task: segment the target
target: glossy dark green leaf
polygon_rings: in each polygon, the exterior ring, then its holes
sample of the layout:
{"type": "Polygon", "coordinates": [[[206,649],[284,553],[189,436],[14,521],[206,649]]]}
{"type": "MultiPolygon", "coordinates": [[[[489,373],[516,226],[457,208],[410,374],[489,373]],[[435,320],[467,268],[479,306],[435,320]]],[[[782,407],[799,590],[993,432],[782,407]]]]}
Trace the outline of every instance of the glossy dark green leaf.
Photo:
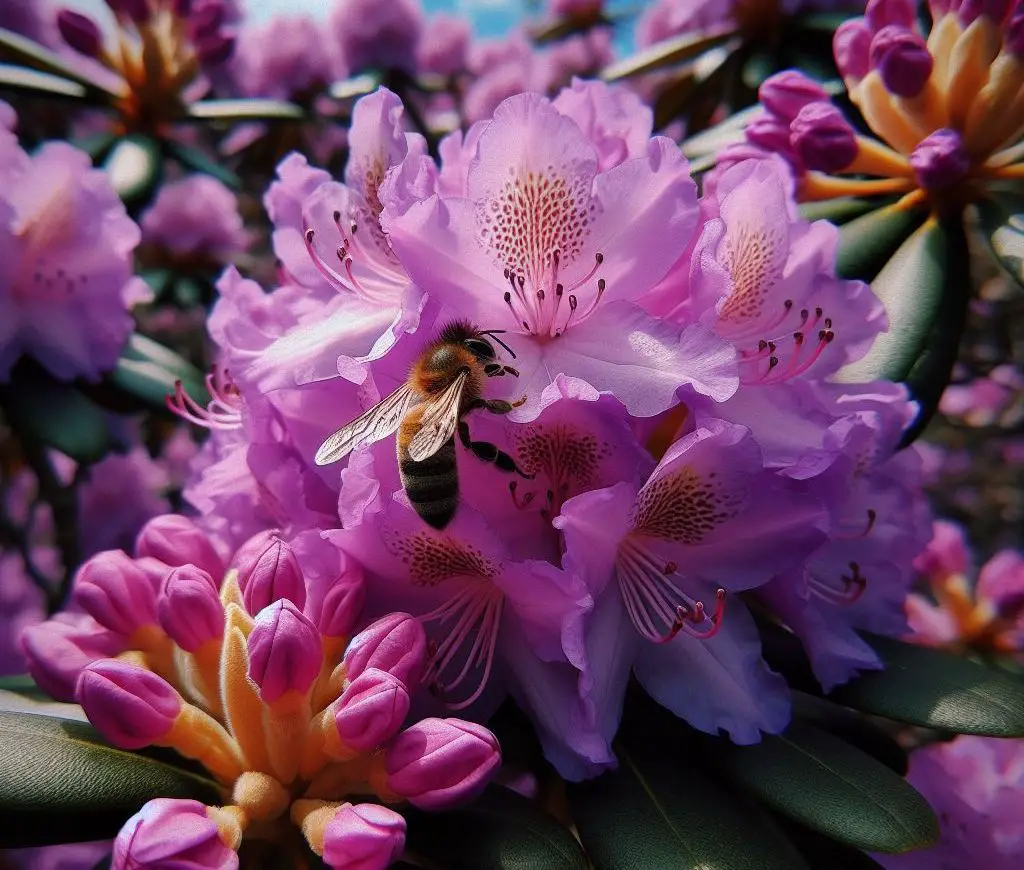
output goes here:
{"type": "Polygon", "coordinates": [[[0,64],[0,91],[13,91],[30,96],[80,100],[84,100],[87,95],[86,89],[76,82],[48,73],[10,64],[0,64]]]}
{"type": "Polygon", "coordinates": [[[491,786],[478,798],[467,806],[449,811],[427,813],[410,808],[402,810],[408,822],[406,847],[409,852],[448,870],[584,870],[587,866],[583,851],[568,829],[546,812],[535,802],[501,786],[491,786]]]}
{"type": "MultiPolygon", "coordinates": [[[[948,252],[950,236],[937,221],[930,219],[902,244],[872,282],[872,289],[885,307],[889,321],[888,331],[878,336],[865,356],[841,370],[837,379],[847,383],[871,381],[877,379],[904,380],[924,352],[950,286],[949,277],[960,273],[948,252]]],[[[864,220],[876,216],[877,212],[844,225],[840,233],[864,220]]]]}
{"type": "Polygon", "coordinates": [[[998,194],[979,204],[978,211],[980,228],[991,252],[1006,271],[1020,286],[1024,288],[1024,196],[1019,191],[1015,194],[1008,192],[998,194]]]}
{"type": "Polygon", "coordinates": [[[744,140],[744,127],[762,111],[761,106],[755,106],[734,114],[724,121],[684,140],[680,146],[684,155],[691,160],[709,155],[716,155],[718,151],[730,144],[744,140]]]}
{"type": "Polygon", "coordinates": [[[117,95],[105,84],[94,80],[69,64],[55,53],[22,35],[0,28],[0,59],[12,62],[77,83],[85,89],[88,96],[109,100],[117,95]]]}
{"type": "Polygon", "coordinates": [[[8,384],[0,386],[0,403],[14,430],[24,439],[31,439],[53,448],[81,463],[91,463],[99,460],[117,445],[104,410],[73,384],[56,380],[40,367],[32,363],[23,362],[17,366],[8,384]]]}
{"type": "Polygon", "coordinates": [[[567,794],[572,815],[589,858],[597,870],[647,870],[651,868],[672,868],[701,870],[800,870],[805,867],[796,851],[762,810],[742,795],[733,792],[689,760],[638,742],[631,746],[617,748],[620,768],[589,781],[569,784],[567,794]]]}
{"type": "Polygon", "coordinates": [[[162,173],[162,157],[159,144],[149,136],[133,135],[119,140],[110,150],[104,162],[104,168],[108,175],[114,188],[123,201],[134,206],[148,201],[159,183],[162,173]]]}
{"type": "Polygon", "coordinates": [[[187,117],[192,120],[205,121],[228,121],[234,123],[244,121],[298,121],[306,117],[302,107],[288,101],[251,98],[237,99],[209,100],[196,101],[187,106],[187,117]]]}
{"type": "Polygon", "coordinates": [[[106,746],[90,726],[74,721],[22,713],[0,712],[0,848],[14,848],[101,839],[114,836],[124,821],[150,799],[161,797],[190,798],[214,804],[224,801],[213,781],[148,757],[106,746]]]}
{"type": "Polygon", "coordinates": [[[737,32],[731,26],[697,34],[688,34],[662,41],[608,67],[600,73],[599,78],[607,82],[612,82],[675,65],[691,59],[729,40],[737,32]]]}
{"type": "MultiPolygon", "coordinates": [[[[612,26],[615,22],[614,18],[598,13],[590,15],[569,16],[549,21],[539,25],[530,32],[530,37],[535,44],[542,45],[563,40],[574,35],[585,33],[595,26],[612,26]]],[[[620,20],[624,16],[617,16],[620,20]]]]}
{"type": "Polygon", "coordinates": [[[831,734],[796,720],[782,736],[765,735],[759,744],[739,747],[725,740],[709,738],[700,744],[704,754],[728,779],[772,809],[848,845],[870,851],[898,853],[929,845],[938,837],[938,824],[926,801],[905,780],[867,754],[831,734]]]}
{"type": "Polygon", "coordinates": [[[12,692],[22,696],[40,700],[50,700],[49,696],[40,689],[30,675],[26,674],[8,675],[0,677],[0,691],[12,692]]]}
{"type": "Polygon", "coordinates": [[[354,99],[371,93],[379,87],[382,81],[381,74],[373,72],[366,72],[350,78],[333,83],[328,89],[328,93],[333,99],[341,101],[354,99]]]}
{"type": "Polygon", "coordinates": [[[97,133],[83,136],[74,140],[72,144],[84,151],[95,161],[103,160],[118,139],[114,134],[106,131],[102,131],[97,133]]]}
{"type": "Polygon", "coordinates": [[[812,870],[883,870],[882,865],[861,851],[836,841],[818,832],[805,827],[783,816],[775,815],[778,824],[798,850],[812,870]]]}
{"type": "Polygon", "coordinates": [[[813,221],[823,219],[828,220],[838,225],[845,224],[870,212],[875,211],[878,207],[878,202],[874,200],[851,197],[841,197],[835,199],[804,203],[799,206],[800,215],[806,220],[813,221]]]}
{"type": "Polygon", "coordinates": [[[875,278],[904,242],[924,221],[926,215],[922,209],[908,209],[891,204],[868,213],[844,225],[841,229],[836,269],[840,277],[858,279],[869,282],[875,278]]]}
{"type": "Polygon", "coordinates": [[[907,753],[891,733],[864,715],[823,699],[801,694],[794,694],[794,716],[842,739],[871,756],[901,776],[906,775],[908,767],[907,753]]]}
{"type": "Polygon", "coordinates": [[[214,177],[233,189],[240,189],[241,181],[236,173],[216,160],[213,159],[200,149],[190,147],[174,140],[165,140],[163,144],[167,156],[179,163],[184,167],[214,177]]]}
{"type": "Polygon", "coordinates": [[[181,380],[184,388],[192,398],[201,404],[209,401],[202,374],[184,358],[155,341],[136,333],[131,336],[116,367],[105,379],[105,385],[123,392],[149,406],[161,409],[165,407],[165,397],[174,392],[176,381],[181,380]]]}
{"type": "Polygon", "coordinates": [[[985,666],[956,655],[875,635],[864,635],[885,664],[885,670],[863,674],[852,682],[835,690],[830,697],[837,702],[868,713],[908,723],[951,732],[1002,737],[1024,737],[1024,679],[1002,669],[985,666]]]}

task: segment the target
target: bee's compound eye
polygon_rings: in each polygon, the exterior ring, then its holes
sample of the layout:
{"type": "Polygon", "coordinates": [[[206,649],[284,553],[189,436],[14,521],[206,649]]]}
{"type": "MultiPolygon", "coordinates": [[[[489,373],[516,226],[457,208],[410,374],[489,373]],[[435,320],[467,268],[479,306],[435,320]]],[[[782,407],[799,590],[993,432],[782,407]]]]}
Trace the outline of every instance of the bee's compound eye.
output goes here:
{"type": "Polygon", "coordinates": [[[470,338],[465,340],[465,346],[476,356],[483,359],[495,359],[496,355],[492,346],[487,340],[480,338],[470,338]]]}

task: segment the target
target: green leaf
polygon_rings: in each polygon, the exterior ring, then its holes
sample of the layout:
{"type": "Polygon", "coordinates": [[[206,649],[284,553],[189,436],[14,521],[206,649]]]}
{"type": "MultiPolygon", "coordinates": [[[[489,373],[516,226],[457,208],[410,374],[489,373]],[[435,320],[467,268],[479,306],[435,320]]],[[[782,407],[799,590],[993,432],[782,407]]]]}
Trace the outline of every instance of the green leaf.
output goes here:
{"type": "Polygon", "coordinates": [[[180,380],[187,393],[200,404],[205,404],[209,399],[202,374],[190,363],[182,357],[149,338],[136,333],[132,335],[115,369],[104,379],[106,384],[151,407],[161,409],[165,408],[166,396],[174,392],[176,381],[180,380]]]}
{"type": "Polygon", "coordinates": [[[1024,195],[1008,193],[999,193],[979,204],[978,209],[980,228],[991,252],[1000,264],[1020,286],[1024,288],[1024,195]]]}
{"type": "MultiPolygon", "coordinates": [[[[888,331],[878,336],[865,356],[841,370],[836,380],[848,383],[864,382],[882,378],[897,381],[904,380],[926,348],[946,297],[953,288],[950,281],[959,278],[966,263],[958,263],[950,248],[952,241],[949,232],[936,220],[930,219],[900,246],[872,283],[873,290],[885,307],[889,321],[888,331]]],[[[840,233],[864,220],[860,218],[841,228],[840,233]]]]}
{"type": "Polygon", "coordinates": [[[893,204],[879,208],[851,221],[841,228],[836,268],[838,276],[871,282],[888,262],[904,242],[924,221],[925,215],[922,209],[908,209],[893,204]]]}
{"type": "Polygon", "coordinates": [[[776,816],[776,821],[810,866],[816,870],[883,870],[882,865],[860,851],[803,826],[783,816],[776,816]]]}
{"type": "Polygon", "coordinates": [[[599,78],[606,82],[612,82],[675,65],[691,59],[729,40],[736,32],[735,28],[727,27],[697,34],[687,34],[660,42],[608,67],[600,73],[599,78]]]}
{"type": "Polygon", "coordinates": [[[28,674],[15,674],[0,677],[0,691],[12,692],[36,700],[51,700],[49,696],[38,687],[32,677],[28,674]]]}
{"type": "Polygon", "coordinates": [[[72,144],[85,152],[95,161],[103,160],[118,139],[114,134],[106,131],[102,131],[92,134],[86,135],[74,140],[72,144]]]}
{"type": "Polygon", "coordinates": [[[190,147],[169,138],[162,143],[168,157],[176,161],[186,168],[212,176],[233,189],[240,189],[241,181],[237,174],[217,161],[211,158],[200,149],[190,147]]]}
{"type": "Polygon", "coordinates": [[[714,155],[727,145],[743,140],[745,126],[763,110],[760,106],[755,106],[736,113],[720,123],[684,140],[680,146],[684,155],[691,160],[709,155],[714,155]]]}
{"type": "Polygon", "coordinates": [[[87,97],[87,90],[77,83],[55,75],[9,64],[0,64],[0,90],[14,90],[31,96],[83,100],[87,97]]]}
{"type": "Polygon", "coordinates": [[[572,815],[587,853],[596,870],[647,870],[651,868],[691,868],[695,870],[796,870],[805,867],[796,851],[762,810],[740,794],[733,793],[684,755],[672,756],[650,743],[617,748],[620,768],[589,781],[569,784],[567,794],[572,815]]]}
{"type": "Polygon", "coordinates": [[[425,812],[413,809],[402,809],[408,824],[406,847],[412,853],[451,870],[585,870],[587,863],[581,848],[568,829],[547,813],[536,803],[508,789],[490,785],[478,799],[464,807],[443,812],[425,812]]]}
{"type": "Polygon", "coordinates": [[[371,93],[379,87],[382,81],[381,74],[374,72],[368,72],[331,84],[327,91],[331,98],[341,101],[354,99],[371,93]]]}
{"type": "Polygon", "coordinates": [[[905,777],[908,767],[907,753],[892,734],[863,715],[826,700],[802,694],[794,694],[794,717],[814,725],[842,739],[871,756],[899,775],[905,777]]]}
{"type": "Polygon", "coordinates": [[[823,219],[828,220],[838,225],[843,225],[870,212],[877,210],[879,205],[877,200],[849,197],[840,197],[833,199],[804,203],[799,206],[800,215],[806,220],[811,221],[823,219]]]}
{"type": "Polygon", "coordinates": [[[885,663],[885,670],[863,674],[850,683],[833,691],[829,697],[836,702],[872,714],[912,724],[951,732],[999,737],[1024,737],[1024,680],[1002,669],[988,667],[950,653],[865,633],[865,638],[885,663]]]}
{"type": "Polygon", "coordinates": [[[78,84],[86,90],[88,97],[110,101],[119,95],[103,83],[94,80],[77,69],[53,52],[26,37],[0,27],[0,58],[18,63],[23,66],[59,77],[78,84]]]}
{"type": "Polygon", "coordinates": [[[0,712],[0,816],[5,821],[0,828],[0,848],[13,848],[95,840],[114,836],[124,821],[149,800],[157,797],[190,798],[216,805],[224,800],[214,781],[157,760],[104,745],[92,727],[83,723],[24,713],[0,712]]]}
{"type": "Polygon", "coordinates": [[[188,104],[186,111],[187,118],[200,121],[227,121],[231,122],[252,121],[298,121],[304,119],[305,113],[301,107],[288,101],[267,99],[244,98],[240,99],[202,100],[188,104]]]}
{"type": "Polygon", "coordinates": [[[905,780],[867,754],[836,737],[807,724],[795,720],[783,735],[765,735],[759,744],[739,747],[723,739],[707,738],[699,746],[710,762],[735,784],[776,811],[848,845],[864,850],[897,853],[929,845],[938,837],[938,824],[926,801],[905,780]]]}
{"type": "Polygon", "coordinates": [[[61,452],[80,463],[92,463],[102,458],[117,445],[104,410],[73,384],[56,380],[40,366],[30,361],[24,361],[16,367],[8,384],[0,386],[0,403],[7,415],[11,425],[21,438],[40,442],[61,452]]]}
{"type": "Polygon", "coordinates": [[[162,159],[158,143],[150,137],[141,135],[133,135],[121,139],[110,150],[104,163],[104,168],[120,198],[129,205],[137,205],[148,201],[159,182],[162,174],[162,159]]]}

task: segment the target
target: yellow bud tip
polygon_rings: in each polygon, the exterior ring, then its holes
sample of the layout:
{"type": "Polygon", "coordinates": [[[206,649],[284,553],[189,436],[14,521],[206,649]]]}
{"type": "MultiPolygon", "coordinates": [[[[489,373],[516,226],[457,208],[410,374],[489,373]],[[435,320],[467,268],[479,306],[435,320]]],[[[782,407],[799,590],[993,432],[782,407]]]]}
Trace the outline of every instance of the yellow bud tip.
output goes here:
{"type": "Polygon", "coordinates": [[[291,798],[290,793],[275,779],[267,774],[254,771],[246,771],[239,776],[232,789],[232,800],[245,814],[250,820],[267,821],[281,817],[288,809],[291,798]]]}

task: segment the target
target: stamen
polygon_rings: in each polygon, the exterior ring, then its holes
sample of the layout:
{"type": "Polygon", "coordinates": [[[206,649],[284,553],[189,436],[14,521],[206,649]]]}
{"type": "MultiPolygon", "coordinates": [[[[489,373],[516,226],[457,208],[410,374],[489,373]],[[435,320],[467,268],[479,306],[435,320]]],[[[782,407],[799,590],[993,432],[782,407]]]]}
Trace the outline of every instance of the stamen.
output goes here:
{"type": "Polygon", "coordinates": [[[858,562],[849,561],[850,574],[840,575],[842,590],[837,589],[825,581],[811,574],[806,574],[806,583],[809,590],[824,600],[840,606],[847,606],[852,604],[860,598],[867,586],[867,579],[861,574],[858,562]]]}
{"type": "Polygon", "coordinates": [[[854,540],[866,538],[872,531],[876,522],[877,516],[875,509],[868,508],[866,512],[867,516],[867,522],[865,526],[859,528],[854,532],[849,534],[843,533],[832,535],[833,540],[854,540]]]}
{"type": "Polygon", "coordinates": [[[165,397],[165,403],[168,409],[181,419],[206,429],[229,430],[239,429],[242,425],[241,413],[243,402],[237,387],[229,378],[227,371],[221,372],[216,366],[214,371],[206,377],[205,381],[211,400],[204,409],[185,391],[181,380],[175,380],[174,393],[165,397]]]}
{"type": "Polygon", "coordinates": [[[504,594],[487,580],[476,579],[435,610],[421,618],[422,623],[437,622],[440,627],[454,619],[455,623],[445,634],[444,639],[434,648],[427,670],[426,681],[438,697],[443,699],[466,681],[473,671],[479,672],[479,682],[467,698],[456,702],[444,700],[445,707],[451,710],[465,709],[479,698],[487,684],[491,672],[504,602],[504,594]],[[465,662],[456,675],[446,682],[443,675],[458,663],[460,651],[465,652],[465,662]]]}
{"type": "Polygon", "coordinates": [[[682,632],[699,639],[706,639],[714,636],[719,630],[724,614],[725,589],[716,590],[716,607],[712,616],[708,617],[704,604],[686,595],[669,578],[678,576],[675,563],[658,564],[651,555],[633,540],[627,539],[620,547],[616,565],[619,588],[627,611],[637,631],[645,638],[655,643],[666,643],[682,632]]]}
{"type": "Polygon", "coordinates": [[[518,495],[516,481],[509,482],[509,489],[512,500],[517,509],[522,510],[527,510],[532,503],[536,495],[533,491],[529,491],[521,496],[518,495]]]}

